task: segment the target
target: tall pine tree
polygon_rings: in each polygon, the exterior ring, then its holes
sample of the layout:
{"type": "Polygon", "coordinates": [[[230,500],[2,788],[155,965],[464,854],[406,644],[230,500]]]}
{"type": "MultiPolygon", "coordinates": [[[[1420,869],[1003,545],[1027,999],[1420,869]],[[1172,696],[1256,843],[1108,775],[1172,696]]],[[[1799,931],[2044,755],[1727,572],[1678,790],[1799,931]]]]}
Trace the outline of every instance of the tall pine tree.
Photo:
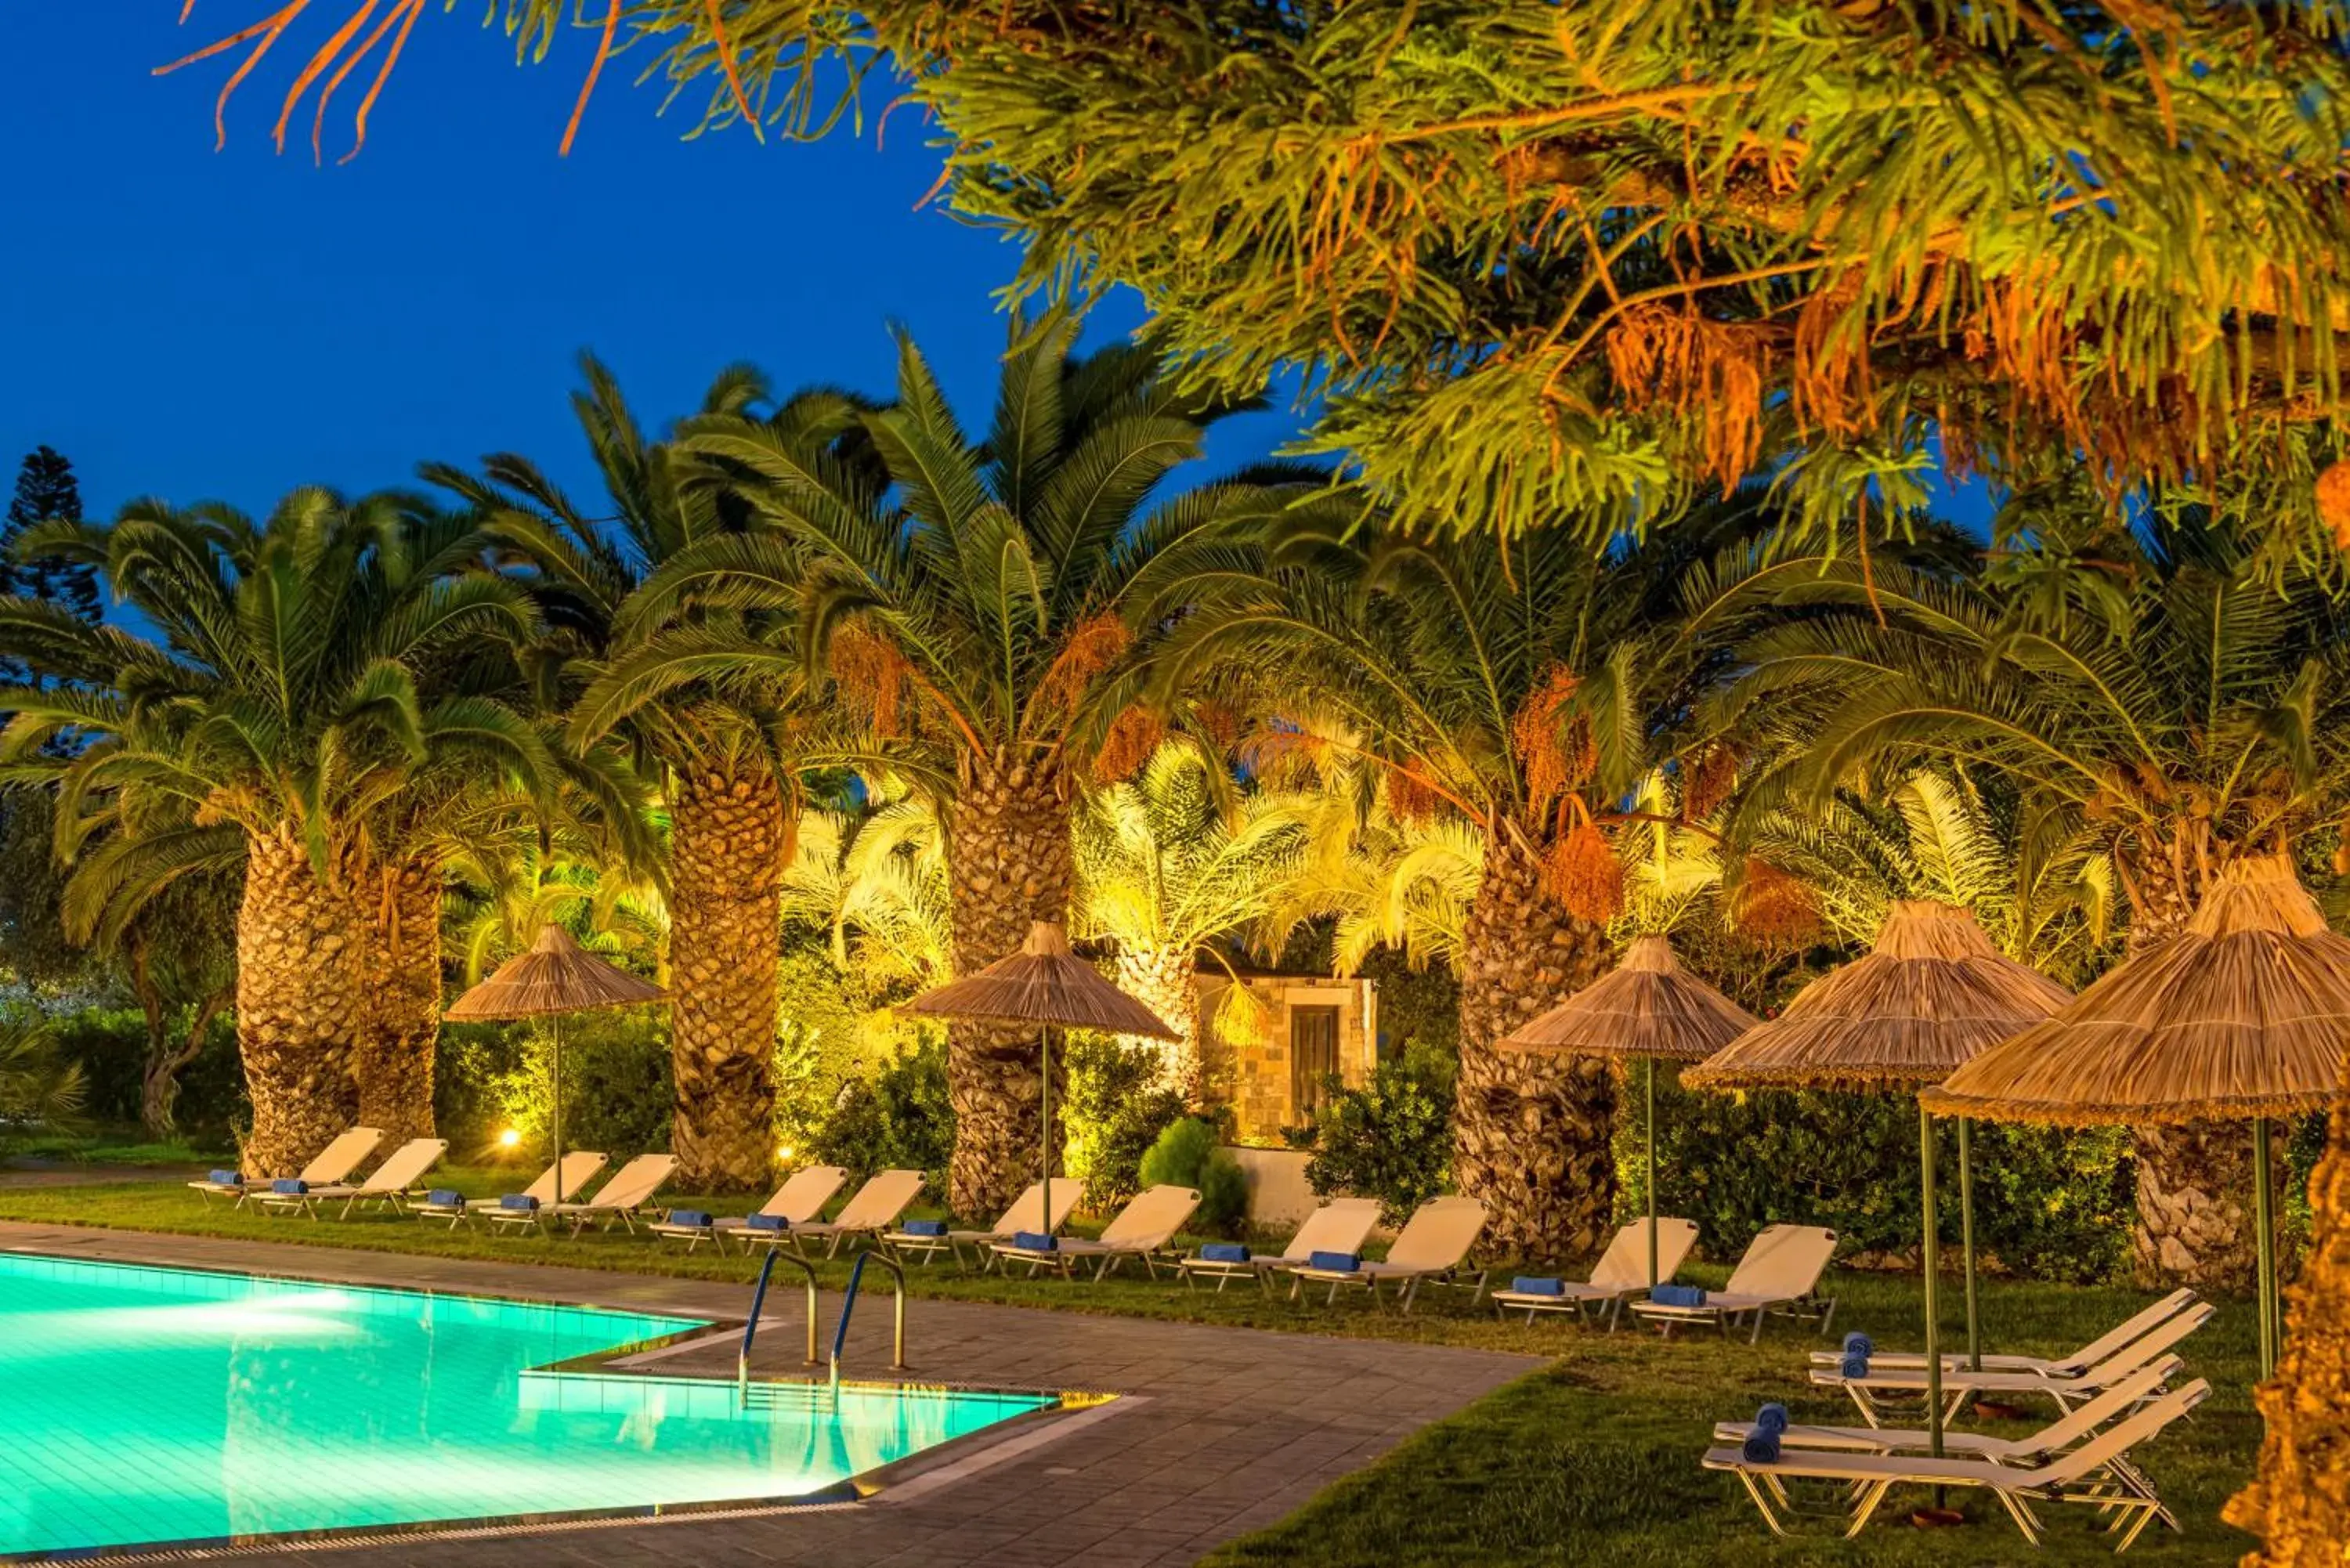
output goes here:
{"type": "Polygon", "coordinates": [[[84,513],[70,460],[46,444],[24,457],[0,536],[0,587],[12,595],[60,603],[86,621],[96,623],[101,613],[96,568],[90,565],[51,559],[20,562],[16,554],[20,536],[36,525],[56,521],[80,522],[84,513]]]}

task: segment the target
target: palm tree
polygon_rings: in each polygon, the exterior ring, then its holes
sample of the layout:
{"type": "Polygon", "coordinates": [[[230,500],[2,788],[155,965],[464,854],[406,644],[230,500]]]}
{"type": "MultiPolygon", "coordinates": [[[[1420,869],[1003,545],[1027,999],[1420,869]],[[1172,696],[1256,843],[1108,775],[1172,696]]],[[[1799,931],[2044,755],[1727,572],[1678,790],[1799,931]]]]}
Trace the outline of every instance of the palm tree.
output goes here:
{"type": "Polygon", "coordinates": [[[160,639],[85,624],[34,600],[0,601],[0,640],[41,680],[0,698],[16,714],[0,744],[13,777],[58,779],[57,848],[80,864],[67,891],[68,925],[119,930],[161,889],[193,872],[243,869],[237,919],[237,1027],[255,1121],[245,1148],[253,1170],[294,1170],[356,1117],[360,1047],[374,978],[367,971],[360,888],[371,819],[429,772],[451,762],[535,787],[554,771],[539,734],[514,709],[490,697],[425,691],[419,670],[470,643],[523,640],[536,626],[520,590],[477,568],[484,541],[471,522],[393,493],[349,502],[315,488],[290,493],[261,525],[225,507],[134,504],[111,525],[55,524],[34,532],[21,548],[97,564],[160,639]],[[86,742],[64,755],[43,755],[43,742],[67,732],[86,742]]]}
{"type": "MultiPolygon", "coordinates": [[[[482,507],[488,527],[525,565],[551,631],[536,656],[544,701],[568,709],[573,751],[583,757],[616,729],[662,779],[667,815],[672,1063],[676,1099],[671,1137],[683,1185],[702,1192],[764,1187],[773,1160],[772,1061],[776,1042],[778,898],[802,768],[823,758],[788,679],[741,679],[740,651],[790,636],[775,611],[747,613],[675,598],[656,587],[671,568],[723,539],[781,536],[722,488],[698,482],[699,471],[678,443],[648,438],[608,369],[588,358],[574,408],[608,493],[608,517],[586,515],[531,462],[510,454],[487,458],[478,476],[435,465],[426,474],[482,507]]],[[[848,493],[877,487],[838,442],[856,430],[857,403],[837,392],[807,391],[754,419],[764,388],[752,371],[727,369],[708,389],[693,422],[739,428],[826,471],[848,493]]]]}
{"type": "MultiPolygon", "coordinates": [[[[837,700],[883,740],[887,761],[940,800],[947,837],[957,969],[967,973],[1015,950],[1034,919],[1066,920],[1073,886],[1068,814],[1076,782],[1104,753],[1139,763],[1160,721],[1131,701],[1134,638],[1164,612],[1163,582],[1229,528],[1233,513],[1264,504],[1262,487],[1240,482],[1154,496],[1170,472],[1199,453],[1204,427],[1232,409],[1197,405],[1163,376],[1154,353],[1131,343],[1077,357],[1076,320],[1057,313],[1035,322],[1014,319],[992,428],[976,441],[957,422],[920,349],[901,341],[896,401],[859,421],[887,485],[773,424],[708,421],[687,441],[773,529],[711,538],[665,565],[648,586],[648,618],[667,617],[687,603],[796,616],[798,635],[736,651],[674,638],[616,670],[610,690],[638,705],[711,670],[827,672],[837,700]]],[[[1036,1051],[1025,1033],[964,1023],[950,1031],[950,1084],[958,1124],[949,1199],[962,1213],[994,1212],[1028,1179],[1037,1141],[1036,1051]]]]}
{"type": "Polygon", "coordinates": [[[784,878],[783,920],[827,933],[836,966],[854,969],[875,990],[899,985],[925,987],[951,972],[952,924],[943,834],[932,804],[918,795],[875,802],[863,812],[812,809],[802,814],[795,835],[796,851],[784,878]]]}
{"type": "MultiPolygon", "coordinates": [[[[2032,814],[2056,813],[2110,861],[2134,952],[2175,933],[2220,868],[2240,853],[2285,848],[2304,831],[2350,814],[2350,630],[2324,583],[2295,567],[2279,583],[2255,574],[2251,540],[2221,520],[2155,510],[2135,527],[2058,499],[2016,518],[2026,540],[1978,576],[1832,560],[1795,563],[1805,579],[1801,613],[1754,637],[1714,722],[1742,727],[1779,752],[1755,794],[1818,800],[1952,761],[2005,778],[2032,814]]],[[[2138,1272],[2146,1281],[2230,1289],[2251,1279],[2249,1162],[2241,1128],[2198,1127],[2137,1132],[2138,1272]]]]}
{"type": "Polygon", "coordinates": [[[12,1132],[57,1125],[70,1120],[83,1105],[88,1085],[80,1064],[65,1061],[49,1029],[36,1018],[0,1020],[0,1142],[12,1132]]]}
{"type": "Polygon", "coordinates": [[[1253,579],[1227,569],[1202,588],[1198,610],[1173,633],[1158,677],[1171,689],[1201,686],[1222,669],[1260,700],[1284,687],[1295,693],[1254,740],[1259,756],[1349,746],[1378,775],[1386,813],[1419,840],[1378,870],[1388,931],[1436,926],[1457,909],[1461,1052],[1455,1118],[1455,1179],[1493,1213],[1490,1241],[1504,1255],[1555,1257],[1596,1251],[1611,1226],[1614,1179],[1608,1139],[1614,1096],[1605,1064],[1501,1053],[1503,1037],[1597,975],[1607,961],[1606,923],[1622,909],[1623,873],[1604,830],[1618,802],[1657,763],[1659,724],[1686,701],[1648,648],[1681,614],[1671,597],[1682,564],[1746,516],[1727,508],[1597,558],[1565,527],[1502,543],[1488,533],[1433,543],[1388,532],[1352,537],[1349,515],[1318,528],[1300,514],[1253,579]],[[1469,830],[1430,834],[1422,826],[1451,818],[1469,830]]]}
{"type": "MultiPolygon", "coordinates": [[[[1173,1044],[1151,1044],[1165,1054],[1163,1081],[1198,1105],[1208,1088],[1196,973],[1202,955],[1222,956],[1215,943],[1238,935],[1260,939],[1315,843],[1315,816],[1341,803],[1309,794],[1267,790],[1236,791],[1223,759],[1192,738],[1179,735],[1164,742],[1133,778],[1085,792],[1075,815],[1075,934],[1115,944],[1115,975],[1121,988],[1140,999],[1180,1036],[1173,1044]]],[[[1236,986],[1226,996],[1247,995],[1236,986]]]]}

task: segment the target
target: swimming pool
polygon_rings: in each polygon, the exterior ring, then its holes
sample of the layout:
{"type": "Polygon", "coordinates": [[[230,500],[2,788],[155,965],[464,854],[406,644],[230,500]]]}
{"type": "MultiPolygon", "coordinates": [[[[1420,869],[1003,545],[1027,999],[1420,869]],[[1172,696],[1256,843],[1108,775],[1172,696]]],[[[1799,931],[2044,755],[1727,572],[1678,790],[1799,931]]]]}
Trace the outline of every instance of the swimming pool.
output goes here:
{"type": "Polygon", "coordinates": [[[775,1397],[741,1409],[731,1384],[558,1367],[555,1364],[706,1326],[702,1320],[0,1253],[0,1556],[550,1513],[805,1497],[893,1461],[1054,1402],[1043,1397],[865,1386],[775,1397]]]}

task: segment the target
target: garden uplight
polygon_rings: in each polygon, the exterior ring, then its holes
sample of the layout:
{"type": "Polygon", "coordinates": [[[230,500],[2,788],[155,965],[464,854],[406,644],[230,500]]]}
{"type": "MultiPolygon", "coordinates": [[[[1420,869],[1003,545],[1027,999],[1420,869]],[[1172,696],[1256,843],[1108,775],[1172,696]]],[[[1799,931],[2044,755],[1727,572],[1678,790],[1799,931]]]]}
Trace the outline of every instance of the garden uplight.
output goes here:
{"type": "Polygon", "coordinates": [[[513,1148],[519,1145],[521,1136],[518,1129],[510,1127],[500,1132],[498,1142],[502,1148],[513,1148]]]}

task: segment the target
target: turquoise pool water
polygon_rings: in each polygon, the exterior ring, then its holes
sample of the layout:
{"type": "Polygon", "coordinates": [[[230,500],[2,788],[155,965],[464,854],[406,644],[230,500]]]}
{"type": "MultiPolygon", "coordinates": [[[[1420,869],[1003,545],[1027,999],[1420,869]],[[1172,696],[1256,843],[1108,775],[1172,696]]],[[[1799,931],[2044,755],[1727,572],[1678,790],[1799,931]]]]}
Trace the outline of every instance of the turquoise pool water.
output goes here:
{"type": "Polygon", "coordinates": [[[0,1254],[0,1555],[563,1511],[798,1497],[1048,1403],[1035,1397],[846,1387],[836,1409],[820,1390],[739,1409],[732,1386],[692,1379],[548,1371],[550,1364],[702,1326],[697,1320],[0,1254]]]}

